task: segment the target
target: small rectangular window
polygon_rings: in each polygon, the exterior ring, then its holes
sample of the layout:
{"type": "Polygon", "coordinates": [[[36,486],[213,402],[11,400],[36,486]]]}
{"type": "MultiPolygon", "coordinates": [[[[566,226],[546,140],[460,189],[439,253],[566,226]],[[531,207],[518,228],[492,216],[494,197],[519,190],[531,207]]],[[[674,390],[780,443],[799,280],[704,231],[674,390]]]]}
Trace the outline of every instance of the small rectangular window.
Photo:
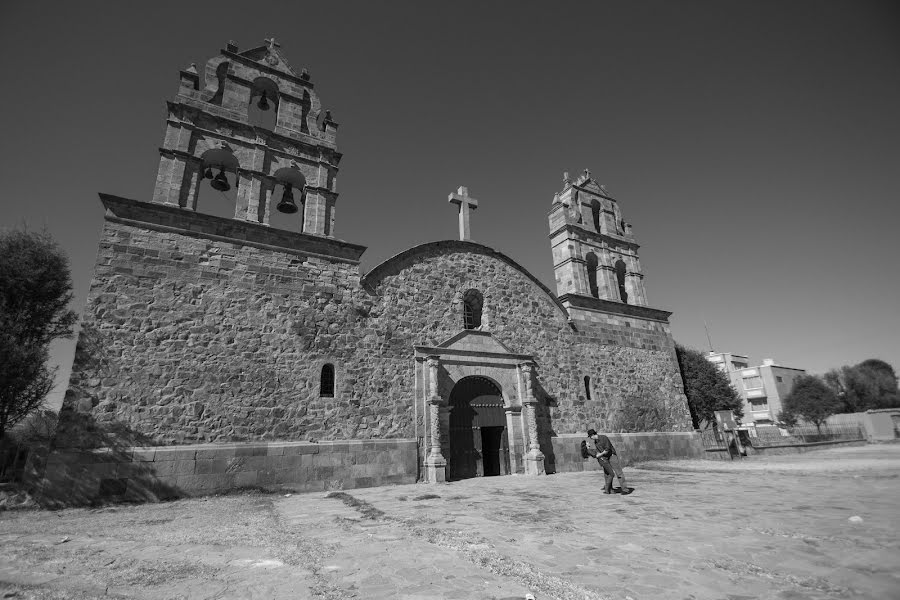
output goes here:
{"type": "Polygon", "coordinates": [[[783,381],[783,380],[782,376],[776,376],[776,380],[778,383],[782,383],[783,381]]]}

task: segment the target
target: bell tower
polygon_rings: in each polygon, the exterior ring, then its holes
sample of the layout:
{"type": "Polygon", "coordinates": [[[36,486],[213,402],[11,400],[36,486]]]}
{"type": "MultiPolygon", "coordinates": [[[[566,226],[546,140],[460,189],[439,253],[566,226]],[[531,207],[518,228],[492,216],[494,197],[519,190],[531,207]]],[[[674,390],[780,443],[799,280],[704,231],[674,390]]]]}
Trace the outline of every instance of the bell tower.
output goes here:
{"type": "Polygon", "coordinates": [[[557,291],[558,296],[576,295],[646,307],[647,302],[638,250],[630,225],[623,220],[617,201],[605,188],[594,180],[587,168],[582,175],[573,181],[564,173],[563,190],[555,194],[549,216],[550,234],[557,291]]]}
{"type": "Polygon", "coordinates": [[[194,64],[180,73],[180,87],[175,100],[167,102],[168,114],[153,202],[192,211],[197,211],[201,180],[206,177],[214,190],[227,191],[235,186],[237,199],[233,219],[269,226],[271,210],[300,214],[298,232],[333,237],[338,165],[341,157],[336,145],[337,124],[322,106],[307,71],[296,72],[281,53],[279,45],[273,37],[260,46],[242,52],[233,41],[207,62],[202,79],[194,64]],[[274,111],[274,126],[254,123],[250,114],[274,111]]]}

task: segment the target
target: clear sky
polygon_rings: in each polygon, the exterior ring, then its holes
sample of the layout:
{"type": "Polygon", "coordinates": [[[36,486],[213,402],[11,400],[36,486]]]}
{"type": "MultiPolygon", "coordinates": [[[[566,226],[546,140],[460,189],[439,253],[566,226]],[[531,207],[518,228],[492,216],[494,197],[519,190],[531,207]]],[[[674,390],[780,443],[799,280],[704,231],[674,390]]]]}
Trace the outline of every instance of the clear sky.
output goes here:
{"type": "MultiPolygon", "coordinates": [[[[715,348],[818,372],[874,356],[900,366],[900,3],[859,1],[649,2],[162,2],[7,2],[0,3],[0,115],[2,120],[0,226],[46,227],[70,255],[79,312],[85,304],[103,218],[98,192],[150,200],[164,128],[165,102],[178,91],[178,71],[193,62],[200,68],[231,39],[247,50],[274,34],[294,68],[308,68],[321,100],[339,122],[340,178],[335,236],[369,246],[361,266],[365,271],[413,244],[456,237],[456,217],[446,195],[462,184],[481,202],[472,219],[472,238],[506,253],[554,289],[546,216],[565,170],[575,176],[586,167],[615,195],[638,240],[650,306],[673,311],[672,330],[677,342],[706,350],[705,320],[715,348]]],[[[224,199],[201,195],[200,209],[219,213],[224,199]]],[[[63,364],[74,346],[68,342],[55,351],[63,364]]]]}

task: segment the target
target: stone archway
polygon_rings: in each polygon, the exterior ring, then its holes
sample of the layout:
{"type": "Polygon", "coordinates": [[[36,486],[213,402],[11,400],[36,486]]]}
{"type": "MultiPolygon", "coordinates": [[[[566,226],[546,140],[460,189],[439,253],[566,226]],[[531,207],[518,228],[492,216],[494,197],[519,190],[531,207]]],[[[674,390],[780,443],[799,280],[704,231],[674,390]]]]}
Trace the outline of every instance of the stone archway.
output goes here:
{"type": "Polygon", "coordinates": [[[452,481],[466,478],[509,474],[509,438],[507,430],[507,421],[502,392],[498,384],[487,377],[472,375],[458,380],[451,391],[448,404],[449,412],[447,471],[447,479],[452,481]]]}
{"type": "Polygon", "coordinates": [[[475,330],[464,330],[436,346],[415,346],[417,362],[421,364],[421,370],[417,369],[416,390],[422,390],[416,405],[416,411],[421,407],[423,418],[423,442],[421,456],[425,480],[434,483],[483,475],[522,473],[530,475],[544,474],[544,456],[540,451],[536,418],[537,400],[533,392],[533,356],[513,353],[488,332],[475,330]],[[454,465],[451,469],[447,464],[452,453],[454,465]],[[488,449],[487,463],[483,454],[486,445],[488,449]]]}

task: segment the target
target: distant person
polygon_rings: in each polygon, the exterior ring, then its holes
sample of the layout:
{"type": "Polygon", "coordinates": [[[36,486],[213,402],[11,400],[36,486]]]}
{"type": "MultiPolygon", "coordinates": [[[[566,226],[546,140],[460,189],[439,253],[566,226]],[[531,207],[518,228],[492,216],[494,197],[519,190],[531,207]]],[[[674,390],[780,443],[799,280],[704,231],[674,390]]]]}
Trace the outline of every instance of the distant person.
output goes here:
{"type": "Polygon", "coordinates": [[[604,472],[605,481],[604,494],[610,494],[613,490],[613,482],[614,476],[618,478],[621,494],[626,495],[632,493],[633,489],[627,486],[622,466],[618,456],[614,447],[607,436],[598,434],[595,429],[589,429],[587,433],[594,443],[594,449],[588,448],[588,453],[597,459],[604,472]]]}

